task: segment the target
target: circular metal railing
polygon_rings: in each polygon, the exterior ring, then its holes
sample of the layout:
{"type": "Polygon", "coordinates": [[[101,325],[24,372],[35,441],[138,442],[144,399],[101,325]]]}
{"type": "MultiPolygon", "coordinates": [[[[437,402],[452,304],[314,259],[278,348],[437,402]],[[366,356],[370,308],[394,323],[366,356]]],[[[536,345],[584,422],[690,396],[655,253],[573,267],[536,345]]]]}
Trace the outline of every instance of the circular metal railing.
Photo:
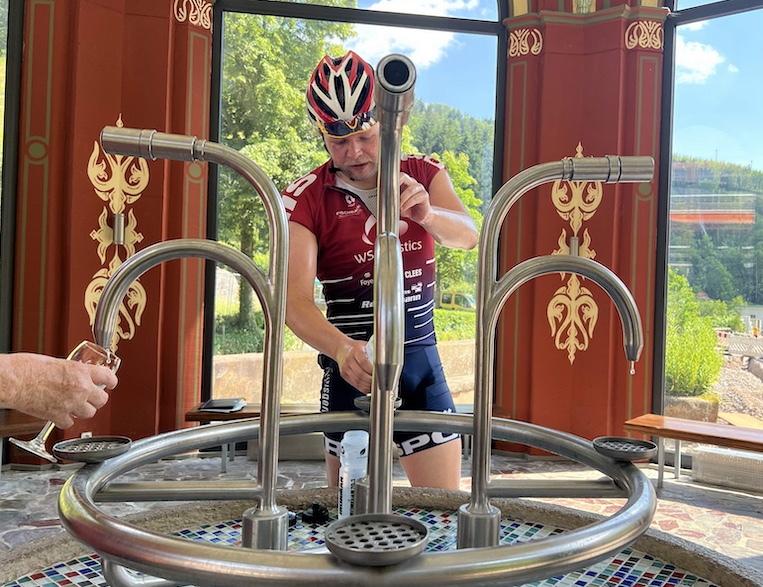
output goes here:
{"type": "MultiPolygon", "coordinates": [[[[96,505],[96,501],[164,499],[184,500],[205,499],[257,499],[262,489],[253,482],[227,482],[223,480],[161,483],[154,490],[153,483],[119,485],[115,480],[128,471],[163,458],[197,449],[258,438],[259,420],[242,420],[172,432],[134,442],[130,450],[99,465],[89,465],[73,474],[61,490],[59,505],[61,521],[68,531],[99,553],[106,561],[181,584],[234,587],[258,584],[293,585],[306,580],[315,585],[418,585],[517,585],[582,568],[616,553],[639,537],[649,527],[656,505],[655,493],[647,477],[632,464],[600,455],[586,439],[527,423],[496,418],[492,422],[493,439],[538,448],[595,468],[611,480],[602,486],[599,493],[627,498],[622,508],[609,518],[557,535],[524,543],[441,552],[424,552],[409,560],[392,566],[372,567],[348,564],[329,553],[307,554],[296,551],[253,550],[241,547],[215,546],[150,531],[106,514],[96,505]]],[[[367,427],[369,419],[358,413],[335,413],[283,417],[280,434],[287,435],[318,431],[331,432],[367,427]]],[[[395,430],[445,431],[466,434],[473,433],[471,415],[412,412],[396,414],[395,430]]],[[[487,485],[490,498],[517,496],[510,481],[497,479],[487,485]]],[[[590,491],[590,482],[570,480],[559,486],[561,496],[590,491]]],[[[546,482],[545,498],[551,495],[553,483],[546,482]]]]}

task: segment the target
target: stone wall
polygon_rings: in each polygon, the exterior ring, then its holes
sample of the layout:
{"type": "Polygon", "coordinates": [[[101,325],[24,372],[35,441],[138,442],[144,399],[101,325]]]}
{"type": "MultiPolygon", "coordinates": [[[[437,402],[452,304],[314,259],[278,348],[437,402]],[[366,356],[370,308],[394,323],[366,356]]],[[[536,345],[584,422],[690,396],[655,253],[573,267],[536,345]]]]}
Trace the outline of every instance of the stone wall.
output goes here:
{"type": "Polygon", "coordinates": [[[706,422],[716,422],[718,418],[718,412],[719,406],[718,402],[692,397],[677,397],[665,396],[665,415],[668,416],[706,422]]]}

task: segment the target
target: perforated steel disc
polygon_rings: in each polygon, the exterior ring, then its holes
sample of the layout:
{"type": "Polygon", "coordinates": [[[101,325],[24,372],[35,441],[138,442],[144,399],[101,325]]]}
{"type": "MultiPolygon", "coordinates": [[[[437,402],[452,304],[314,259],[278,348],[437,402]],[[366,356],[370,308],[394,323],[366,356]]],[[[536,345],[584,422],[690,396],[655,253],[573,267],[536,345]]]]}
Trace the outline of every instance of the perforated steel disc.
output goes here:
{"type": "Polygon", "coordinates": [[[131,439],[123,436],[100,436],[102,437],[79,438],[61,441],[53,445],[52,452],[57,458],[75,462],[98,463],[123,453],[130,449],[131,439]]]}
{"type": "Polygon", "coordinates": [[[361,514],[338,520],[327,527],[325,535],[326,545],[333,554],[344,561],[365,566],[384,566],[400,563],[421,553],[425,547],[428,531],[422,523],[406,517],[394,514],[361,514]]]}
{"type": "Polygon", "coordinates": [[[634,461],[646,459],[653,457],[657,451],[657,446],[653,442],[623,437],[599,437],[593,440],[594,448],[600,453],[611,458],[624,461],[634,461]]]}

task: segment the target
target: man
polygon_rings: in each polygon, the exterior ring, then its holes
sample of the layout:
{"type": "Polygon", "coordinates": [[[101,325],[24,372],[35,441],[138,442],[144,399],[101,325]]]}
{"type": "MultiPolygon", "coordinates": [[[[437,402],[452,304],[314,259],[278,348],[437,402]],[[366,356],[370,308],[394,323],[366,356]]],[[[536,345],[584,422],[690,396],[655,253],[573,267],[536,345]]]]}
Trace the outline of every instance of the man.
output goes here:
{"type": "MultiPolygon", "coordinates": [[[[373,331],[373,249],[375,240],[379,126],[374,119],[374,75],[372,67],[351,51],[339,59],[325,56],[312,74],[306,93],[308,116],[320,130],[330,158],[325,164],[288,186],[282,195],[289,220],[289,263],[286,323],[298,336],[320,352],[319,362],[324,369],[320,411],[355,410],[354,399],[371,391],[372,365],[366,355],[366,343],[373,331]],[[315,304],[313,292],[316,275],[323,285],[327,307],[326,318],[315,304]]],[[[478,235],[476,225],[457,196],[444,166],[428,156],[404,156],[401,161],[400,234],[404,271],[406,339],[404,365],[398,392],[405,410],[455,411],[437,351],[433,317],[435,275],[434,242],[453,248],[471,249],[477,245],[478,235]]],[[[458,434],[395,433],[401,462],[412,485],[458,489],[460,481],[461,442],[458,434]]],[[[327,434],[325,441],[328,484],[337,485],[341,434],[327,434]]]]}
{"type": "Polygon", "coordinates": [[[41,419],[53,421],[57,427],[64,429],[72,427],[75,418],[81,419],[92,418],[98,409],[107,403],[109,395],[104,389],[113,389],[117,384],[117,376],[107,367],[82,363],[33,353],[0,354],[0,408],[11,408],[41,419]]]}

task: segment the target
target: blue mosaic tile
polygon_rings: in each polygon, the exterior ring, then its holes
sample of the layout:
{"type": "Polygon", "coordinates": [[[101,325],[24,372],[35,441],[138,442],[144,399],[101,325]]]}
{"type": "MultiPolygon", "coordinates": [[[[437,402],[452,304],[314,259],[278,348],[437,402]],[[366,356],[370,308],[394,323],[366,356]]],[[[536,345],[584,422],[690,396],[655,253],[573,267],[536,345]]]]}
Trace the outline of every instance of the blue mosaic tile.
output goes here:
{"type": "MultiPolygon", "coordinates": [[[[642,552],[627,548],[614,556],[585,569],[527,584],[525,587],[720,587],[706,580],[642,552]]],[[[102,576],[99,555],[93,554],[59,563],[6,584],[2,587],[109,587],[102,576]]],[[[395,508],[394,513],[423,522],[429,529],[426,550],[430,552],[445,552],[456,549],[457,531],[457,511],[446,511],[395,508]]],[[[241,546],[241,519],[217,524],[211,524],[182,530],[174,535],[185,539],[223,545],[241,546]]],[[[505,545],[543,538],[563,533],[562,529],[506,519],[502,521],[500,528],[500,542],[505,545]]],[[[337,518],[335,510],[326,525],[298,524],[289,530],[288,550],[299,550],[324,546],[324,527],[337,518]]]]}

